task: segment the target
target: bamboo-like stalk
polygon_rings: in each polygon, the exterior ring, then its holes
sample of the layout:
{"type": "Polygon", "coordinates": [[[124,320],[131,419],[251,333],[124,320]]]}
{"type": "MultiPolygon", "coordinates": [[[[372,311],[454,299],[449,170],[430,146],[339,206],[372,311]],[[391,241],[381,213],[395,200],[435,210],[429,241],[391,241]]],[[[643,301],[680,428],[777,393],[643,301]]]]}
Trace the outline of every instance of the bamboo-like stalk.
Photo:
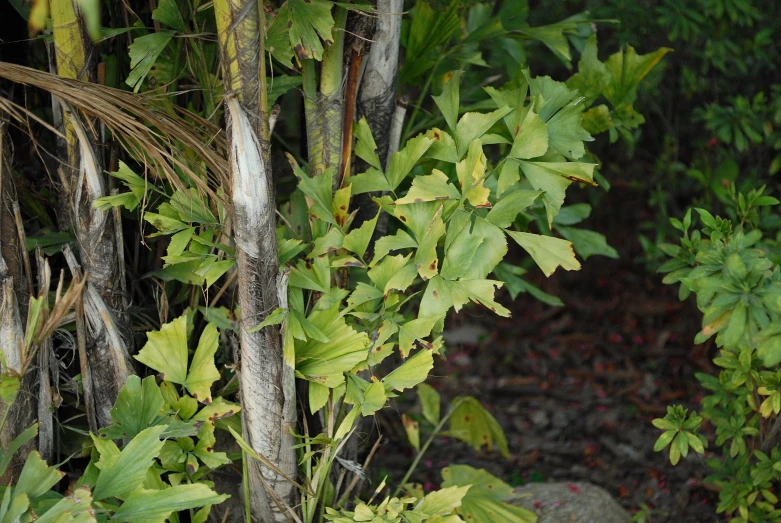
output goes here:
{"type": "MultiPolygon", "coordinates": [[[[14,212],[15,194],[14,185],[11,176],[11,149],[7,134],[8,121],[4,119],[0,121],[0,345],[7,368],[3,368],[2,372],[11,371],[19,373],[22,366],[24,338],[24,329],[21,318],[25,317],[29,298],[24,267],[25,246],[20,244],[14,212]]],[[[35,395],[33,391],[34,380],[32,376],[23,376],[17,400],[8,413],[7,421],[0,429],[0,447],[5,448],[20,433],[33,423],[35,412],[35,395]]],[[[15,455],[11,464],[0,482],[7,484],[17,478],[26,453],[24,449],[15,455]]],[[[0,412],[6,412],[7,406],[0,399],[0,412]]]]}
{"type": "MultiPolygon", "coordinates": [[[[264,69],[261,62],[264,56],[264,40],[261,36],[265,29],[262,3],[257,0],[215,0],[214,7],[221,50],[231,170],[232,221],[236,246],[238,300],[241,311],[241,358],[240,385],[243,435],[255,451],[266,458],[288,477],[295,477],[297,471],[293,437],[290,432],[296,422],[293,357],[285,358],[279,329],[274,325],[257,332],[249,332],[279,305],[274,185],[270,165],[267,159],[269,133],[264,69]]],[[[264,522],[283,522],[293,518],[297,495],[294,486],[276,471],[252,461],[247,464],[248,488],[253,519],[264,522]]]]}
{"type": "MultiPolygon", "coordinates": [[[[310,174],[317,175],[332,167],[338,173],[342,149],[343,93],[343,61],[345,34],[344,30],[347,18],[347,9],[336,7],[334,18],[335,23],[332,34],[332,42],[326,45],[320,67],[319,90],[315,95],[314,88],[317,84],[314,60],[305,60],[303,66],[304,78],[305,112],[307,127],[307,137],[310,174]]],[[[334,175],[334,186],[338,185],[339,177],[334,175]]]]}
{"type": "MultiPolygon", "coordinates": [[[[63,165],[58,169],[62,185],[67,194],[72,225],[76,233],[82,267],[90,275],[85,295],[86,333],[86,349],[93,382],[92,397],[84,399],[93,405],[99,427],[111,424],[110,412],[119,391],[133,371],[128,353],[133,343],[129,319],[125,309],[120,282],[125,275],[121,273],[117,251],[123,247],[116,245],[115,224],[110,213],[93,208],[95,201],[107,194],[95,125],[92,121],[85,125],[74,109],[62,101],[65,140],[59,140],[60,155],[63,165]]],[[[76,0],[51,0],[50,4],[57,69],[60,76],[90,82],[95,82],[97,54],[86,32],[76,0]]]]}

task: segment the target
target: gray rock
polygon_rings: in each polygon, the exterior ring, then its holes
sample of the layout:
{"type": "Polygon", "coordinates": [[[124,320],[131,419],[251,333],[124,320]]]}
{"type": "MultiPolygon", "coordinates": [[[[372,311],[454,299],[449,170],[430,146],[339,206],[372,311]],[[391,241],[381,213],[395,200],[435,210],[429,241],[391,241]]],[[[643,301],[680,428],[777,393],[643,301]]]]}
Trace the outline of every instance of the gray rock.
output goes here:
{"type": "Polygon", "coordinates": [[[515,493],[526,496],[518,499],[513,502],[534,512],[539,516],[538,523],[628,523],[631,517],[605,490],[589,483],[579,482],[571,483],[533,483],[517,488],[515,493]]]}

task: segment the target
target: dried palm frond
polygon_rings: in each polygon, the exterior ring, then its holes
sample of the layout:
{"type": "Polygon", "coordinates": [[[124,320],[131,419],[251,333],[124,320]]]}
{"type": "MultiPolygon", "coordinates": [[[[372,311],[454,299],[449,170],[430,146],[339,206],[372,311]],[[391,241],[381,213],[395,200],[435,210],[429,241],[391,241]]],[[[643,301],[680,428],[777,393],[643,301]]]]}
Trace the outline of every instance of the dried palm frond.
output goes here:
{"type": "MultiPolygon", "coordinates": [[[[184,176],[190,183],[214,201],[225,203],[212,187],[229,186],[230,170],[227,161],[227,147],[224,133],[221,129],[203,118],[179,107],[174,107],[179,115],[172,115],[155,108],[160,104],[152,98],[97,84],[68,79],[53,74],[14,64],[0,62],[0,77],[21,84],[45,90],[86,114],[100,120],[136,159],[149,165],[179,190],[187,190],[180,176],[184,176]],[[187,155],[181,153],[188,150],[194,153],[195,161],[189,161],[187,155]]],[[[33,115],[29,111],[6,98],[0,97],[0,110],[6,111],[15,119],[23,121],[23,116],[35,119],[56,133],[53,128],[33,115]]]]}

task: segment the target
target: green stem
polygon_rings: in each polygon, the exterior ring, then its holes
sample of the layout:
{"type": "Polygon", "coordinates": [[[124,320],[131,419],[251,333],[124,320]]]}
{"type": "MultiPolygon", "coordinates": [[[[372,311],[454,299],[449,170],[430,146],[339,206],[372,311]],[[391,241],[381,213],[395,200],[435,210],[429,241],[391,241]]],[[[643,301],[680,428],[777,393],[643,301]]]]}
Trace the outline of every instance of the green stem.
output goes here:
{"type": "Polygon", "coordinates": [[[334,16],[333,43],[327,46],[324,52],[320,72],[320,90],[318,100],[318,109],[321,117],[316,120],[319,130],[321,142],[314,144],[318,147],[312,152],[321,155],[324,169],[333,168],[338,170],[341,158],[342,140],[343,102],[343,72],[345,29],[347,17],[347,10],[337,6],[334,16]]]}
{"type": "Polygon", "coordinates": [[[317,122],[318,104],[317,79],[315,63],[314,59],[307,59],[302,62],[304,102],[308,155],[309,173],[312,175],[322,172],[324,168],[322,157],[322,130],[317,122]]]}
{"type": "Polygon", "coordinates": [[[414,460],[408,469],[405,475],[399,483],[392,497],[397,497],[403,487],[415,471],[422,457],[426,452],[433,441],[435,437],[437,437],[447,421],[461,404],[464,400],[460,399],[451,405],[451,408],[445,416],[441,419],[418,452],[414,460]]]}
{"type": "Polygon", "coordinates": [[[251,508],[249,480],[248,466],[247,462],[248,458],[246,451],[242,450],[242,464],[243,486],[245,517],[245,523],[252,523],[252,513],[251,508]]]}

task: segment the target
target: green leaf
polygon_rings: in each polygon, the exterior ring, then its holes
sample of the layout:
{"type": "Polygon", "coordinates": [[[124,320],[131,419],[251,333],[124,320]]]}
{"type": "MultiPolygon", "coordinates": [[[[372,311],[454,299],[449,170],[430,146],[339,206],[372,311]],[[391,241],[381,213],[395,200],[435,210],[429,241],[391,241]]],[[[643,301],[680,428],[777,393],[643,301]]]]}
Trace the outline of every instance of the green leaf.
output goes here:
{"type": "Polygon", "coordinates": [[[407,264],[410,258],[410,254],[406,256],[400,255],[394,256],[386,256],[383,260],[368,271],[368,276],[378,289],[386,289],[388,284],[394,276],[402,270],[407,264]]]}
{"type": "Polygon", "coordinates": [[[185,229],[189,228],[189,225],[179,220],[160,214],[146,212],[144,215],[144,220],[152,224],[160,232],[155,235],[163,234],[172,234],[185,229]]]}
{"type": "Polygon", "coordinates": [[[544,192],[543,199],[547,212],[549,225],[563,205],[566,189],[574,181],[594,185],[593,176],[595,164],[588,164],[573,162],[538,162],[520,161],[520,165],[526,177],[533,188],[544,192]]]}
{"type": "MultiPolygon", "coordinates": [[[[294,54],[289,35],[289,7],[286,2],[280,8],[276,16],[270,24],[266,33],[265,49],[277,60],[283,65],[291,69],[294,67],[292,61],[294,54]]],[[[270,16],[267,12],[266,17],[270,16]]]]}
{"type": "Polygon", "coordinates": [[[408,234],[403,230],[398,230],[395,235],[390,235],[379,238],[375,244],[374,256],[370,264],[372,267],[380,261],[391,251],[400,249],[417,247],[417,242],[408,234]]]}
{"type": "Polygon", "coordinates": [[[348,178],[351,188],[351,194],[356,195],[371,192],[378,192],[382,191],[387,192],[391,191],[391,187],[383,173],[379,170],[370,167],[366,172],[355,175],[348,178]]]}
{"type": "Polygon", "coordinates": [[[201,426],[197,436],[198,440],[192,452],[195,456],[209,468],[214,469],[231,463],[225,452],[214,452],[213,449],[216,444],[216,438],[214,434],[215,428],[213,424],[206,423],[201,426]]]}
{"type": "Polygon", "coordinates": [[[612,119],[612,116],[608,107],[603,103],[584,112],[582,116],[582,124],[584,129],[591,135],[599,134],[614,128],[615,125],[612,119]]]}
{"type": "Polygon", "coordinates": [[[180,485],[161,490],[150,490],[139,488],[133,492],[112,516],[112,521],[131,523],[157,523],[165,521],[172,513],[204,506],[218,504],[231,496],[225,495],[219,495],[202,483],[196,483],[185,485],[180,485]]]}
{"type": "Polygon", "coordinates": [[[426,349],[422,349],[408,359],[400,366],[385,376],[382,381],[387,390],[392,390],[401,391],[407,388],[413,387],[424,381],[433,367],[433,351],[426,349]]]}
{"type": "Polygon", "coordinates": [[[519,130],[511,130],[515,136],[509,156],[518,159],[528,159],[538,157],[544,155],[548,149],[549,143],[549,134],[548,125],[533,111],[529,109],[524,119],[519,125],[519,130]]]}
{"type": "Polygon", "coordinates": [[[581,266],[575,257],[573,250],[572,244],[568,241],[552,237],[520,232],[510,231],[506,232],[525,250],[529,253],[546,276],[550,276],[560,266],[565,270],[579,270],[581,266]]]}
{"type": "Polygon", "coordinates": [[[37,436],[38,432],[38,423],[35,423],[23,431],[10,442],[6,448],[2,449],[2,453],[0,457],[0,476],[4,475],[6,470],[12,459],[15,453],[27,443],[37,436]]]}
{"type": "Polygon", "coordinates": [[[470,234],[481,237],[482,241],[475,251],[475,258],[465,266],[461,278],[467,280],[481,280],[487,277],[506,255],[508,251],[508,247],[506,239],[501,229],[482,218],[475,217],[470,234]]]}
{"type": "Polygon", "coordinates": [[[591,213],[591,205],[584,203],[562,207],[559,212],[553,220],[553,225],[563,225],[568,226],[577,224],[589,217],[591,213]]]}
{"type": "Polygon", "coordinates": [[[212,402],[211,385],[220,378],[220,371],[215,367],[214,359],[219,343],[219,333],[217,328],[213,323],[208,323],[201,334],[198,344],[189,367],[187,378],[184,384],[193,397],[202,402],[208,404],[212,402]]]}
{"type": "Polygon", "coordinates": [[[364,399],[360,406],[362,416],[368,416],[372,415],[377,411],[384,407],[387,400],[386,392],[381,382],[373,382],[364,392],[364,399]]]}
{"type": "Polygon", "coordinates": [[[496,194],[497,198],[502,197],[511,186],[520,181],[520,164],[517,160],[507,157],[501,167],[497,182],[496,194]]]}
{"type": "Polygon", "coordinates": [[[580,95],[585,96],[585,106],[589,108],[611,82],[611,76],[605,64],[598,60],[598,51],[596,34],[592,34],[582,52],[581,57],[578,63],[578,72],[567,80],[567,86],[573,89],[577,89],[580,95]]]}
{"type": "Polygon", "coordinates": [[[56,467],[51,467],[42,459],[37,451],[33,451],[28,454],[24,465],[14,488],[14,497],[24,493],[30,500],[34,500],[44,494],[56,484],[64,477],[64,473],[60,472],[56,467]]]}
{"type": "Polygon", "coordinates": [[[284,322],[288,315],[288,310],[278,307],[270,314],[258,325],[248,330],[248,332],[256,332],[263,329],[265,327],[271,325],[279,325],[284,322]]]}
{"type": "Polygon", "coordinates": [[[146,378],[142,381],[138,376],[131,375],[120,391],[115,404],[111,411],[112,425],[100,430],[100,435],[112,439],[131,439],[145,429],[157,423],[159,414],[165,403],[160,389],[152,376],[146,378]]]}
{"type": "Polygon", "coordinates": [[[446,230],[445,225],[441,217],[441,206],[440,209],[434,216],[431,222],[424,233],[419,239],[419,247],[415,254],[415,264],[417,271],[424,281],[430,279],[438,273],[438,258],[436,248],[440,238],[445,234],[446,230]]]}
{"type": "Polygon", "coordinates": [[[184,385],[195,398],[204,403],[211,403],[210,386],[221,376],[214,363],[214,357],[220,341],[216,325],[209,323],[203,331],[188,371],[187,315],[184,315],[162,326],[160,330],[148,333],[146,344],[135,358],[142,363],[161,373],[166,381],[184,385]]]}
{"type": "Polygon", "coordinates": [[[401,270],[392,275],[386,284],[383,290],[383,296],[389,295],[392,291],[405,292],[409,286],[413,283],[418,274],[421,269],[411,264],[409,264],[404,266],[401,270]]]}
{"type": "Polygon", "coordinates": [[[555,229],[566,239],[572,242],[575,251],[585,260],[594,255],[599,255],[615,259],[619,258],[618,252],[612,247],[608,245],[605,236],[594,231],[560,226],[555,229]]]}
{"type": "Polygon", "coordinates": [[[373,137],[365,116],[363,116],[359,121],[354,124],[353,131],[356,139],[355,150],[355,155],[360,158],[379,171],[383,168],[379,157],[376,152],[377,146],[373,137]]]}
{"type": "Polygon", "coordinates": [[[332,43],[332,33],[335,23],[331,12],[333,3],[325,0],[288,0],[287,4],[289,13],[288,23],[290,43],[299,60],[311,59],[322,60],[323,52],[321,37],[328,46],[332,43]]]}
{"type": "Polygon", "coordinates": [[[280,97],[294,88],[300,86],[303,82],[303,76],[276,75],[275,76],[267,77],[266,84],[268,87],[268,104],[275,104],[280,97]]]}
{"type": "Polygon", "coordinates": [[[491,129],[494,124],[514,110],[509,107],[505,106],[490,113],[480,113],[472,112],[464,114],[458,122],[455,131],[458,157],[461,158],[467,151],[471,147],[472,143],[479,139],[491,129]]]}
{"type": "Polygon", "coordinates": [[[421,404],[422,414],[427,421],[433,425],[437,425],[440,420],[440,405],[441,401],[439,393],[432,387],[425,383],[421,383],[416,387],[416,391],[421,404]]]}
{"type": "Polygon", "coordinates": [[[299,182],[298,187],[305,195],[310,197],[313,201],[309,212],[318,218],[325,221],[336,225],[332,210],[333,193],[332,188],[334,170],[332,168],[326,169],[323,173],[310,178],[297,164],[292,156],[288,155],[288,159],[299,182]]]}
{"type": "Polygon", "coordinates": [[[157,7],[152,13],[152,18],[178,31],[183,32],[186,30],[184,20],[176,2],[176,0],[160,0],[160,1],[157,7]]]}
{"type": "Polygon", "coordinates": [[[532,205],[541,193],[537,191],[522,190],[512,192],[499,200],[493,207],[486,217],[485,220],[501,228],[506,228],[510,227],[519,213],[532,205]]]}
{"type": "Polygon", "coordinates": [[[506,438],[500,426],[496,420],[475,398],[466,397],[464,398],[455,398],[452,404],[458,404],[450,418],[450,428],[447,434],[469,444],[478,452],[485,445],[490,452],[495,446],[505,458],[509,458],[509,451],[506,438]]]}
{"type": "Polygon", "coordinates": [[[72,494],[61,499],[53,506],[42,515],[36,519],[36,523],[93,523],[97,520],[93,517],[92,498],[89,488],[83,487],[79,487],[74,490],[72,494]]]}
{"type": "Polygon", "coordinates": [[[307,257],[312,258],[324,255],[342,248],[344,237],[344,233],[339,229],[333,226],[325,235],[315,239],[312,250],[307,257]]]}
{"type": "Polygon", "coordinates": [[[129,47],[130,64],[131,70],[125,82],[137,93],[144,80],[154,65],[158,57],[172,39],[175,33],[172,31],[161,31],[136,38],[129,47]]]}
{"type": "Polygon", "coordinates": [[[317,257],[308,264],[303,260],[299,260],[295,268],[291,271],[289,281],[290,287],[295,287],[327,293],[330,288],[330,269],[328,263],[327,257],[317,257]]]}
{"type": "Polygon", "coordinates": [[[434,141],[434,140],[423,135],[418,135],[407,142],[405,147],[391,156],[386,174],[387,179],[390,185],[390,190],[395,190],[398,186],[411,171],[417,162],[426,152],[434,141]]]}
{"type": "Polygon", "coordinates": [[[443,200],[459,200],[461,196],[457,188],[450,183],[448,177],[442,172],[434,168],[432,174],[424,176],[416,176],[413,180],[412,185],[406,196],[395,201],[396,205],[409,204],[423,202],[443,200]]]}
{"type": "Polygon", "coordinates": [[[547,121],[550,147],[560,154],[572,160],[580,159],[585,153],[584,141],[594,141],[593,137],[583,128],[582,115],[585,105],[581,103],[581,99],[577,99],[563,108],[547,121]]]}
{"type": "Polygon", "coordinates": [[[643,55],[638,55],[632,46],[627,46],[626,53],[622,50],[610,56],[605,64],[611,76],[611,82],[604,90],[604,94],[613,106],[630,105],[637,99],[637,87],[642,79],[668,52],[673,50],[669,48],[661,48],[651,53],[643,55]]]}
{"type": "MultiPolygon", "coordinates": [[[[125,448],[118,454],[109,455],[101,453],[100,472],[93,493],[95,500],[101,500],[126,494],[140,487],[144,481],[148,470],[153,464],[154,458],[158,456],[164,443],[158,439],[165,429],[165,426],[155,426],[144,430],[131,440],[125,448]]],[[[92,438],[96,445],[102,441],[93,434],[92,438]]]]}
{"type": "Polygon", "coordinates": [[[505,287],[508,291],[513,300],[521,293],[524,292],[528,293],[540,301],[552,306],[564,306],[563,302],[557,297],[546,293],[520,277],[527,272],[522,268],[502,262],[494,270],[494,275],[499,279],[505,283],[505,287]]]}
{"type": "Polygon", "coordinates": [[[488,199],[491,191],[483,185],[487,164],[487,160],[482,148],[482,144],[479,140],[475,140],[470,143],[467,155],[465,159],[459,162],[456,166],[457,175],[461,186],[461,191],[464,197],[475,207],[491,207],[488,199]]]}
{"type": "Polygon", "coordinates": [[[419,317],[398,326],[400,352],[403,358],[407,357],[414,346],[415,342],[420,342],[427,348],[432,348],[430,343],[422,341],[430,335],[434,325],[443,317],[439,316],[433,317],[419,317]]]}
{"type": "Polygon", "coordinates": [[[415,512],[421,512],[430,516],[444,516],[450,514],[456,509],[461,506],[462,500],[471,486],[467,485],[462,487],[456,486],[444,487],[425,496],[415,508],[415,512]]]}
{"type": "MultiPolygon", "coordinates": [[[[451,219],[445,245],[445,256],[440,273],[443,277],[452,280],[462,277],[470,270],[470,264],[477,260],[476,253],[486,238],[478,233],[473,233],[469,214],[464,212],[456,212],[451,219]]],[[[503,241],[504,238],[499,231],[503,241]]]]}
{"type": "Polygon", "coordinates": [[[311,323],[321,331],[331,341],[325,342],[314,339],[304,342],[296,342],[295,350],[296,364],[296,372],[308,380],[316,382],[331,388],[336,387],[344,381],[343,373],[349,371],[356,365],[366,359],[369,340],[366,333],[359,333],[347,324],[341,316],[338,304],[327,310],[316,310],[308,318],[311,323]]]}
{"type": "Polygon", "coordinates": [[[414,420],[406,415],[407,414],[402,414],[402,423],[406,433],[408,440],[414,449],[419,452],[420,448],[420,436],[419,423],[414,420]]]}
{"type": "Polygon", "coordinates": [[[241,408],[239,405],[229,402],[220,397],[214,399],[213,404],[205,406],[190,419],[194,422],[199,421],[207,422],[213,424],[217,422],[228,418],[240,412],[241,408]]]}
{"type": "Polygon", "coordinates": [[[425,136],[434,140],[430,147],[426,153],[426,157],[435,159],[454,164],[458,162],[459,158],[455,141],[449,133],[437,128],[433,128],[426,132],[425,136]]]}
{"type": "Polygon", "coordinates": [[[514,506],[504,502],[515,497],[515,493],[511,487],[486,471],[481,469],[475,469],[466,465],[452,465],[442,470],[442,487],[447,488],[453,486],[471,486],[462,500],[458,511],[465,521],[480,522],[498,521],[510,523],[531,523],[536,521],[536,515],[532,512],[520,507],[514,506]]]}
{"type": "Polygon", "coordinates": [[[431,97],[439,108],[448,126],[451,130],[455,131],[458,119],[460,99],[459,94],[459,84],[463,71],[459,70],[452,72],[440,95],[431,97]]]}
{"type": "Polygon", "coordinates": [[[505,88],[498,90],[489,86],[484,88],[487,94],[491,97],[497,108],[507,106],[516,109],[504,117],[506,125],[511,135],[515,136],[518,132],[520,128],[522,120],[527,116],[527,111],[524,107],[529,87],[527,82],[520,80],[521,86],[518,88],[505,88]]]}
{"type": "Polygon", "coordinates": [[[569,48],[569,44],[563,30],[570,28],[569,24],[563,23],[534,27],[525,27],[519,31],[541,42],[547,47],[569,68],[571,68],[571,54],[569,48]]]}
{"type": "Polygon", "coordinates": [[[668,430],[660,435],[656,441],[653,450],[657,452],[663,450],[666,446],[670,444],[677,433],[677,430],[668,430]]]}

